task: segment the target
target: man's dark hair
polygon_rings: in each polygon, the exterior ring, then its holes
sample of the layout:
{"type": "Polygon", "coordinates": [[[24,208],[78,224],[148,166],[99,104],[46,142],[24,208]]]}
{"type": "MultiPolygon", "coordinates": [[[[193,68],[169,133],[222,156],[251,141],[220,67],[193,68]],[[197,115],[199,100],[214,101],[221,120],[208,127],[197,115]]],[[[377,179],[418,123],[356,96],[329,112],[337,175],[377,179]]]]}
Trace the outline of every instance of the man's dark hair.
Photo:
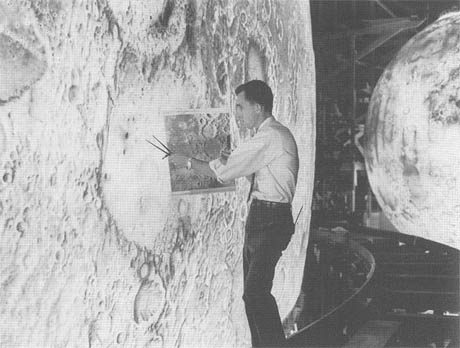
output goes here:
{"type": "Polygon", "coordinates": [[[270,113],[272,112],[273,104],[273,94],[271,88],[264,82],[260,80],[253,80],[239,86],[235,90],[236,95],[244,91],[246,100],[250,102],[259,104],[264,107],[264,110],[270,113]]]}

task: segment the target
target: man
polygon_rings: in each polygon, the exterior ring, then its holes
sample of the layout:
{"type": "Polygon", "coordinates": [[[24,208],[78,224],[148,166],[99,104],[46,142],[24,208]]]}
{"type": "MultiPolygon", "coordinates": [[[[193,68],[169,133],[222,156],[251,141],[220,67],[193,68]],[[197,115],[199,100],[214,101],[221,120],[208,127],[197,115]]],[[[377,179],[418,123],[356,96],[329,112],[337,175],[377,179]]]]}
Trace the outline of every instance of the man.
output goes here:
{"type": "Polygon", "coordinates": [[[182,154],[172,154],[171,159],[176,166],[184,166],[215,178],[222,182],[245,176],[251,179],[250,195],[252,199],[245,229],[245,237],[243,253],[244,283],[244,301],[251,334],[253,347],[284,346],[285,337],[277,305],[271,292],[276,264],[289,242],[294,231],[294,226],[291,210],[291,204],[295,191],[299,164],[297,147],[294,138],[289,129],[280,124],[272,115],[273,95],[269,86],[262,81],[254,80],[236,87],[236,116],[246,127],[256,129],[256,134],[230,154],[210,162],[190,158],[182,154]]]}

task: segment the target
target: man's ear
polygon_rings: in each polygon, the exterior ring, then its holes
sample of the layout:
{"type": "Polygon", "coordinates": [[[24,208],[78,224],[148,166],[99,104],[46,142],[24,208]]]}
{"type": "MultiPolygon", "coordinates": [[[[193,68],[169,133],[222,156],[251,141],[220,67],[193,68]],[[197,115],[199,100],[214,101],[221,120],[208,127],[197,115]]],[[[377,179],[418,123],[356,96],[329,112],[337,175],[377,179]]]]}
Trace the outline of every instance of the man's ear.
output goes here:
{"type": "Polygon", "coordinates": [[[257,113],[262,114],[263,112],[263,106],[260,104],[256,103],[254,104],[256,109],[257,113]]]}

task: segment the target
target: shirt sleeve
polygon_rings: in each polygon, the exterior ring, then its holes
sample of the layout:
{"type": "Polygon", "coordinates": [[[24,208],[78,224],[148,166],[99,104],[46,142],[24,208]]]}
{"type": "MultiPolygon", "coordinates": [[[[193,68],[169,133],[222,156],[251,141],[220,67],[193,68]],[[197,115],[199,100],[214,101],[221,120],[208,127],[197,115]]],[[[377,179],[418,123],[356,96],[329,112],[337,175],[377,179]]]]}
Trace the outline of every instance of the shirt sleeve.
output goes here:
{"type": "Polygon", "coordinates": [[[251,175],[267,165],[277,157],[278,153],[281,149],[276,148],[277,140],[273,139],[267,134],[262,134],[258,133],[254,137],[243,143],[232,152],[225,164],[219,159],[209,162],[210,167],[216,175],[217,179],[221,182],[225,182],[236,178],[251,175]]]}

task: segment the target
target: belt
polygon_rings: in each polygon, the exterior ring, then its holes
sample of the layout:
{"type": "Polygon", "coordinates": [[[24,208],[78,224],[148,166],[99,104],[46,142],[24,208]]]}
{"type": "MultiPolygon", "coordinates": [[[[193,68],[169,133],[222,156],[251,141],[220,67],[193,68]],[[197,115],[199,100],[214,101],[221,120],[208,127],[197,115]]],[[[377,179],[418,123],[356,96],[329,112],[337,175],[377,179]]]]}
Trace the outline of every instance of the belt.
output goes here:
{"type": "Polygon", "coordinates": [[[291,208],[291,204],[289,203],[276,202],[261,200],[257,199],[253,199],[251,205],[254,206],[258,207],[275,208],[291,208]]]}

